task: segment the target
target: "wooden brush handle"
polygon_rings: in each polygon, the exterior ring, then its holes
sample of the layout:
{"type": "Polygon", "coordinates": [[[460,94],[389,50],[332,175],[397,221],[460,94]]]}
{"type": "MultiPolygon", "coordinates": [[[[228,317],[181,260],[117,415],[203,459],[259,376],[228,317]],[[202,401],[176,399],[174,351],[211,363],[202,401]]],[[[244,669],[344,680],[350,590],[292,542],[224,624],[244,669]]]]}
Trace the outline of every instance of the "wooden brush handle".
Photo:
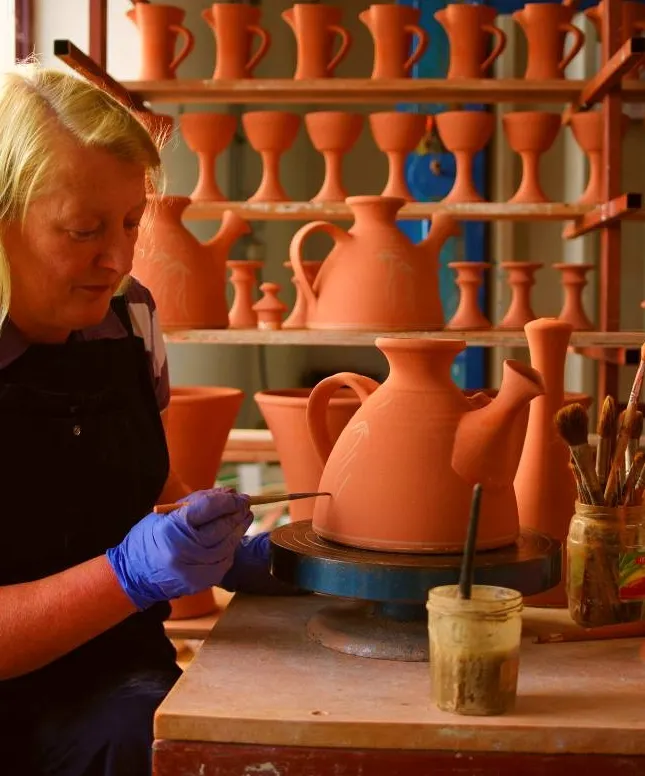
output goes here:
{"type": "Polygon", "coordinates": [[[604,494],[605,503],[611,506],[614,502],[614,497],[618,495],[619,474],[621,466],[624,462],[625,454],[630,437],[630,427],[631,419],[636,410],[635,405],[628,405],[623,419],[623,423],[619,431],[611,467],[604,494]]]}
{"type": "MultiPolygon", "coordinates": [[[[249,501],[250,506],[278,503],[283,501],[296,500],[326,495],[330,497],[331,493],[325,492],[305,492],[303,493],[283,493],[262,495],[250,496],[249,501]]],[[[154,513],[161,514],[166,514],[180,508],[186,504],[186,501],[166,504],[159,504],[154,507],[154,513]]]]}

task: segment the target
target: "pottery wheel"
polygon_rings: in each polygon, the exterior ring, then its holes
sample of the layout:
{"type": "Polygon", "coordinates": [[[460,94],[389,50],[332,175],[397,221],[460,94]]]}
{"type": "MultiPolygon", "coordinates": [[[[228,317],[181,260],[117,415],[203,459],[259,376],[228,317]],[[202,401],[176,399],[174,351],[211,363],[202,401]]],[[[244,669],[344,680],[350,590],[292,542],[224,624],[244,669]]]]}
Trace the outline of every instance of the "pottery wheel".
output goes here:
{"type": "MultiPolygon", "coordinates": [[[[324,540],[313,531],[311,521],[298,521],[278,528],[271,533],[272,573],[279,579],[312,592],[349,599],[323,607],[309,622],[307,629],[311,638],[330,648],[357,656],[408,661],[428,660],[427,616],[425,606],[428,590],[434,586],[458,583],[462,555],[444,555],[389,553],[353,548],[324,540]]],[[[516,543],[499,549],[476,553],[474,583],[509,587],[529,596],[554,587],[561,579],[561,543],[547,536],[524,528],[516,543]]]]}

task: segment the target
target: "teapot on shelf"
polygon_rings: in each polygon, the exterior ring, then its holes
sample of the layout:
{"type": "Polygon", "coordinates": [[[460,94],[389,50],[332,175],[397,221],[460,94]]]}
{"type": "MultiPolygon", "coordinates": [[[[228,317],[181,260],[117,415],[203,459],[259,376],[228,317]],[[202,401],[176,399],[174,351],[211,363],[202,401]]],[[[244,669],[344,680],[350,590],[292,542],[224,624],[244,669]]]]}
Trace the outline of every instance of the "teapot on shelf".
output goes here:
{"type": "Polygon", "coordinates": [[[330,222],[314,221],[304,226],[294,235],[290,247],[290,257],[295,277],[307,302],[307,328],[396,331],[442,329],[444,321],[439,291],[439,252],[448,237],[460,234],[457,222],[451,215],[439,213],[433,217],[430,234],[416,245],[396,226],[396,214],[406,201],[400,198],[377,196],[354,196],[345,199],[355,216],[355,224],[347,231],[330,222]],[[310,234],[323,231],[329,234],[336,244],[325,259],[313,285],[303,265],[303,245],[310,234]]]}
{"type": "Polygon", "coordinates": [[[464,341],[380,336],[375,343],[389,361],[390,373],[382,384],[356,373],[340,373],[321,380],[311,392],[307,408],[307,421],[313,443],[324,467],[318,489],[332,493],[331,498],[315,500],[312,529],[322,538],[358,548],[405,553],[461,553],[466,538],[472,486],[478,482],[484,485],[477,544],[479,549],[491,549],[513,543],[519,534],[518,508],[513,485],[527,425],[529,401],[545,392],[540,372],[517,361],[505,360],[501,389],[493,401],[479,393],[468,399],[450,378],[453,358],[467,346],[464,341]],[[326,424],[327,405],[337,390],[347,385],[356,392],[362,403],[333,445],[326,424]]]}

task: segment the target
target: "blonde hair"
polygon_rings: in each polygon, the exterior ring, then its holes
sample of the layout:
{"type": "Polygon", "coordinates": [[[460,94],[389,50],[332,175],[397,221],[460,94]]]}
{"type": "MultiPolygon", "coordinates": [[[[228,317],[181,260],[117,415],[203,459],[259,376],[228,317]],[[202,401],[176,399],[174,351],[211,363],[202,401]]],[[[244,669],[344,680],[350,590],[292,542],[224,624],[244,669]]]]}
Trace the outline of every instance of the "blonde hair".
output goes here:
{"type": "Polygon", "coordinates": [[[161,163],[157,145],[141,121],[130,111],[101,89],[80,78],[51,69],[42,68],[36,62],[17,64],[12,71],[0,75],[0,328],[8,313],[10,301],[10,276],[8,259],[2,243],[2,224],[14,221],[24,221],[29,204],[46,188],[51,175],[55,173],[57,160],[51,143],[52,127],[56,126],[69,133],[80,145],[104,149],[121,160],[140,164],[145,168],[149,192],[155,190],[161,174],[161,163]]]}

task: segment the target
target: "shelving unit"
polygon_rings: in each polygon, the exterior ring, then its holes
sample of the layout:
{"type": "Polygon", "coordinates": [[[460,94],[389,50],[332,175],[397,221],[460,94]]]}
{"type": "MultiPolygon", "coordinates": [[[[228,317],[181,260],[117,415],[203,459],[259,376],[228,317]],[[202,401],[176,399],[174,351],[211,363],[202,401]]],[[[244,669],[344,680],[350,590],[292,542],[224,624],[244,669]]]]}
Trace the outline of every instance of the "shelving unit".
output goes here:
{"type": "MultiPolygon", "coordinates": [[[[504,203],[450,204],[414,202],[406,205],[399,216],[403,219],[424,219],[439,211],[450,212],[461,220],[552,220],[566,222],[562,237],[568,240],[598,229],[601,233],[601,252],[599,266],[599,331],[573,334],[571,345],[576,351],[599,361],[598,395],[618,395],[618,366],[626,362],[626,349],[639,348],[645,336],[640,332],[619,332],[621,226],[622,220],[645,220],[641,194],[621,191],[621,114],[623,102],[645,103],[645,83],[622,80],[624,75],[645,58],[645,40],[637,37],[621,42],[619,34],[621,0],[603,0],[602,67],[590,80],[527,81],[519,78],[458,80],[430,79],[377,80],[336,78],[307,81],[284,79],[256,79],[229,81],[203,79],[144,82],[113,80],[105,71],[107,0],[90,0],[90,48],[89,57],[67,40],[55,41],[55,54],[82,75],[103,87],[133,109],[146,111],[155,103],[247,104],[260,103],[292,104],[301,103],[314,104],[471,103],[551,103],[566,106],[562,117],[565,125],[575,111],[586,110],[601,102],[604,120],[603,179],[603,204],[593,208],[556,202],[544,205],[511,205],[504,203]]],[[[379,332],[213,330],[168,332],[167,341],[259,345],[371,345],[379,332]]],[[[249,220],[350,220],[349,210],[343,203],[324,205],[310,202],[255,203],[251,202],[193,202],[186,211],[187,220],[219,219],[224,209],[233,209],[249,220]]],[[[469,332],[442,331],[438,332],[405,332],[403,336],[465,339],[468,344],[488,347],[525,345],[524,333],[503,331],[469,332]]]]}

